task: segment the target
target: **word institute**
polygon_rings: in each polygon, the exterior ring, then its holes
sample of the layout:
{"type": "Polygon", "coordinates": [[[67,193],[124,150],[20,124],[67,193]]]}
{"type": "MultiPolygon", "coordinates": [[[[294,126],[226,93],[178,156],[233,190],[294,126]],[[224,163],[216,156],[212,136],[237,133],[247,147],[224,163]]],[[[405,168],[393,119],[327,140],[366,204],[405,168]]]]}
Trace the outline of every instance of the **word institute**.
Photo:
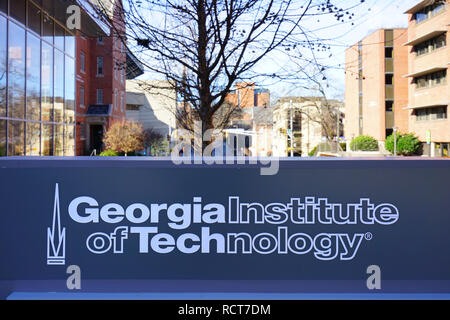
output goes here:
{"type": "Polygon", "coordinates": [[[359,232],[353,233],[331,231],[312,234],[304,232],[312,225],[339,227],[369,225],[391,225],[399,220],[399,210],[391,203],[374,204],[369,198],[362,198],[356,203],[331,203],[328,199],[309,196],[303,198],[291,198],[288,203],[274,202],[264,204],[257,202],[244,202],[237,196],[229,196],[225,204],[219,203],[204,203],[202,197],[195,196],[190,203],[133,203],[125,207],[117,203],[99,203],[94,197],[82,196],[71,200],[68,211],[72,220],[81,224],[112,224],[117,225],[111,233],[96,232],[89,235],[86,240],[86,246],[92,253],[99,254],[108,252],[123,253],[125,240],[134,239],[138,242],[139,253],[149,253],[168,254],[174,252],[189,254],[199,253],[204,254],[214,253],[227,254],[292,254],[303,255],[311,252],[318,260],[353,260],[363,240],[372,240],[372,234],[368,232],[363,233],[359,232]]]}

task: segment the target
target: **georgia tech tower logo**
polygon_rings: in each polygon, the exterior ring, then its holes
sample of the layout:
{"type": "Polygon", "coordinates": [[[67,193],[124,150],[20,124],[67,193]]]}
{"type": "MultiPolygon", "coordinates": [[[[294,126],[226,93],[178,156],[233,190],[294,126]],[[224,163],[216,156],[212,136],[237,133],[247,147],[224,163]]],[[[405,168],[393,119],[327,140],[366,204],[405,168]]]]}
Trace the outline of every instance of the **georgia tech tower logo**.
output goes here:
{"type": "MultiPolygon", "coordinates": [[[[369,198],[361,198],[353,202],[335,202],[325,197],[308,196],[291,198],[286,202],[273,202],[269,203],[247,202],[239,196],[229,196],[221,202],[207,202],[198,195],[193,196],[192,201],[166,203],[144,202],[128,203],[128,207],[116,202],[102,202],[91,196],[84,195],[73,198],[63,212],[69,223],[80,225],[93,224],[102,229],[87,235],[82,234],[82,241],[78,243],[94,255],[110,254],[119,255],[132,251],[142,254],[224,254],[228,255],[241,254],[313,255],[316,259],[325,261],[334,260],[349,261],[354,259],[364,242],[372,240],[373,236],[371,232],[355,232],[355,228],[365,228],[378,225],[378,228],[395,224],[399,218],[399,209],[392,203],[375,203],[369,198]],[[311,225],[323,226],[324,232],[312,232],[311,225]],[[352,231],[347,231],[349,226],[353,226],[352,231]]],[[[66,228],[61,227],[60,203],[58,183],[55,190],[52,226],[47,229],[47,265],[65,265],[66,228]]]]}
{"type": "Polygon", "coordinates": [[[60,208],[59,199],[59,193],[58,182],[55,187],[54,207],[53,214],[52,227],[47,228],[47,265],[65,265],[65,240],[66,228],[61,228],[60,208]]]}

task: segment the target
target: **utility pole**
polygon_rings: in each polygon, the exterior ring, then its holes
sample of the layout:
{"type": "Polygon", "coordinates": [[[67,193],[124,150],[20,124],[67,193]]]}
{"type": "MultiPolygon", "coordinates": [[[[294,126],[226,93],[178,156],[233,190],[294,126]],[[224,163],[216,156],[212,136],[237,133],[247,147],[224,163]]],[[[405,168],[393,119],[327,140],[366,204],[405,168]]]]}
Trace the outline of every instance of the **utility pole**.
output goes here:
{"type": "Polygon", "coordinates": [[[293,137],[293,117],[292,104],[292,100],[290,100],[290,107],[289,105],[290,113],[290,134],[291,144],[290,157],[293,157],[293,144],[294,146],[293,137]]]}
{"type": "Polygon", "coordinates": [[[336,106],[336,153],[340,152],[339,151],[339,145],[340,127],[340,121],[339,123],[340,117],[340,113],[339,106],[336,106]]]}
{"type": "Polygon", "coordinates": [[[393,128],[394,138],[394,156],[397,156],[397,127],[395,127],[393,128]]]}

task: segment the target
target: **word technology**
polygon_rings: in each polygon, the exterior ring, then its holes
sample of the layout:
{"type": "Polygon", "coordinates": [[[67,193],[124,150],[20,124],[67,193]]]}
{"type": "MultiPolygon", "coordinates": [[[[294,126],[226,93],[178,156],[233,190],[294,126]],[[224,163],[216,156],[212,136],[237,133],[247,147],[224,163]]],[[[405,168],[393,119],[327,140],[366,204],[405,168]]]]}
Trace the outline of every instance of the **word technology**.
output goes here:
{"type": "Polygon", "coordinates": [[[213,253],[228,254],[293,254],[302,255],[310,253],[319,260],[353,260],[363,240],[371,240],[372,233],[331,233],[323,232],[312,235],[304,232],[292,232],[301,229],[307,229],[308,225],[336,226],[355,225],[392,225],[399,220],[399,211],[392,203],[373,204],[369,198],[361,198],[358,203],[330,203],[327,198],[318,198],[310,196],[303,198],[291,198],[289,203],[269,203],[264,205],[257,202],[243,203],[238,196],[229,196],[227,206],[220,203],[203,203],[201,197],[194,197],[192,203],[153,203],[148,206],[142,203],[134,203],[125,208],[116,202],[100,205],[96,199],[85,195],[71,200],[68,210],[71,219],[80,224],[97,223],[117,224],[111,233],[96,232],[89,235],[86,240],[87,249],[96,255],[108,252],[119,254],[124,252],[124,241],[137,241],[140,253],[150,253],[167,254],[176,251],[186,254],[200,253],[205,254],[213,253]],[[268,232],[259,232],[267,225],[268,232]],[[189,229],[196,232],[181,233],[189,229]],[[170,233],[160,231],[169,229],[170,233]],[[213,226],[218,230],[212,231],[213,226]]]}

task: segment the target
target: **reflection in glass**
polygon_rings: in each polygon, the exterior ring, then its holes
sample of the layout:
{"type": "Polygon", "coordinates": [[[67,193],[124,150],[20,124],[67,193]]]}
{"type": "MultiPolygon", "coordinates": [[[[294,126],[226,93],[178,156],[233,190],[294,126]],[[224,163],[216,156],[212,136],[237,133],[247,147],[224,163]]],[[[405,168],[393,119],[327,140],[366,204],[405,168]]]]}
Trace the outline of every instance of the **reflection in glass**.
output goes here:
{"type": "Polygon", "coordinates": [[[0,15],[0,116],[6,116],[6,96],[7,76],[6,74],[7,70],[6,65],[7,67],[7,46],[6,19],[0,15]]]}
{"type": "Polygon", "coordinates": [[[27,34],[27,83],[26,87],[27,95],[27,119],[34,120],[40,120],[40,71],[41,67],[40,62],[40,40],[29,32],[27,34]]]}
{"type": "Polygon", "coordinates": [[[54,134],[54,155],[57,156],[63,156],[63,139],[64,129],[64,125],[55,125],[54,128],[55,129],[54,134]]]}
{"type": "Polygon", "coordinates": [[[66,125],[65,128],[64,148],[64,155],[67,156],[74,156],[75,154],[75,143],[74,132],[75,126],[73,125],[66,125]]]}
{"type": "Polygon", "coordinates": [[[17,25],[9,21],[9,59],[8,66],[9,70],[8,75],[8,94],[9,98],[8,107],[8,116],[12,118],[24,118],[25,106],[24,100],[25,94],[25,30],[21,28],[17,25]]]}
{"type": "Polygon", "coordinates": [[[64,54],[58,50],[54,50],[54,122],[63,122],[64,120],[63,116],[64,96],[64,54]]]}
{"type": "Polygon", "coordinates": [[[40,124],[38,123],[28,122],[27,124],[26,145],[26,155],[35,156],[39,156],[40,154],[40,124]]]}
{"type": "Polygon", "coordinates": [[[55,46],[59,49],[64,50],[64,30],[59,24],[55,23],[55,38],[54,42],[55,46]]]}
{"type": "Polygon", "coordinates": [[[39,35],[41,35],[41,10],[30,2],[28,2],[28,27],[39,35]]]}
{"type": "Polygon", "coordinates": [[[65,119],[66,123],[74,124],[75,120],[75,80],[74,82],[75,76],[75,64],[74,60],[66,55],[65,58],[65,119]]]}
{"type": "Polygon", "coordinates": [[[41,93],[42,97],[42,121],[53,121],[53,112],[52,108],[53,104],[53,48],[46,43],[42,42],[42,81],[41,85],[42,91],[41,93]]]}
{"type": "Polygon", "coordinates": [[[44,14],[43,17],[43,28],[42,32],[43,36],[43,39],[49,42],[49,43],[53,43],[54,27],[54,23],[53,21],[48,15],[44,14]]]}
{"type": "Polygon", "coordinates": [[[66,31],[65,38],[65,52],[70,55],[70,56],[75,57],[75,37],[66,31]]]}
{"type": "Polygon", "coordinates": [[[24,133],[25,131],[24,126],[25,122],[19,121],[8,121],[8,156],[19,156],[24,155],[24,133]]]}
{"type": "Polygon", "coordinates": [[[42,156],[52,156],[53,154],[53,125],[49,124],[42,124],[41,148],[42,156]]]}
{"type": "Polygon", "coordinates": [[[6,156],[6,120],[0,120],[0,156],[6,156]]]}

